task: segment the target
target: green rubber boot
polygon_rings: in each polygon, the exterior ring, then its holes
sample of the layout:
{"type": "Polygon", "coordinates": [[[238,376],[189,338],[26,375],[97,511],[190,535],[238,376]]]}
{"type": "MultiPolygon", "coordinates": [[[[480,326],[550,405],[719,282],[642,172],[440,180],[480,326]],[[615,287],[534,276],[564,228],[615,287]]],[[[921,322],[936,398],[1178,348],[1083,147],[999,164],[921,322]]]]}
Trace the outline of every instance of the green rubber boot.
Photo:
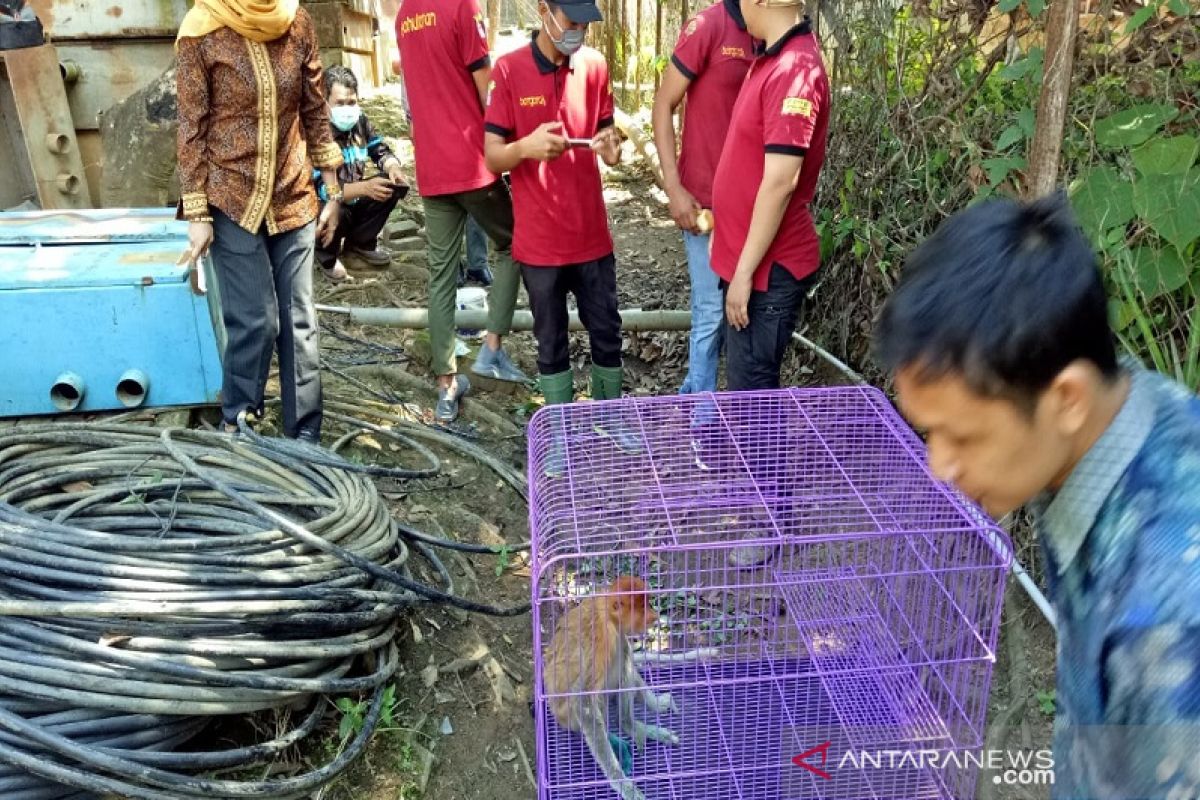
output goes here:
{"type": "MultiPolygon", "coordinates": [[[[566,471],[565,433],[561,416],[556,414],[552,419],[551,435],[546,457],[543,467],[543,473],[548,477],[555,478],[562,477],[566,471]]],[[[571,403],[574,399],[573,372],[569,370],[563,372],[547,375],[539,375],[539,386],[547,406],[571,403]]]]}
{"type": "MultiPolygon", "coordinates": [[[[610,439],[617,448],[627,454],[634,455],[643,451],[643,441],[626,426],[621,418],[622,412],[618,409],[606,409],[604,413],[598,416],[594,428],[595,432],[610,439]]],[[[622,392],[623,368],[604,367],[593,365],[591,371],[592,396],[593,400],[611,400],[620,399],[622,392]]]]}

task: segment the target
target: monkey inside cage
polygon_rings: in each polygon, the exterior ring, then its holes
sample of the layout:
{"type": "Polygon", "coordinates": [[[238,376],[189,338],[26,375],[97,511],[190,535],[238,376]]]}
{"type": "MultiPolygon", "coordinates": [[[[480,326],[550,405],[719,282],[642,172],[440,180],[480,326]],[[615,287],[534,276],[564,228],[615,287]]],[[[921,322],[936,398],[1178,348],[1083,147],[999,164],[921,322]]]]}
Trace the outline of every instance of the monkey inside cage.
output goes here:
{"type": "Polygon", "coordinates": [[[532,418],[529,435],[538,800],[914,800],[974,797],[1005,581],[1011,561],[1011,542],[976,507],[930,476],[921,443],[876,389],[856,387],[637,398],[546,407],[532,418]]]}

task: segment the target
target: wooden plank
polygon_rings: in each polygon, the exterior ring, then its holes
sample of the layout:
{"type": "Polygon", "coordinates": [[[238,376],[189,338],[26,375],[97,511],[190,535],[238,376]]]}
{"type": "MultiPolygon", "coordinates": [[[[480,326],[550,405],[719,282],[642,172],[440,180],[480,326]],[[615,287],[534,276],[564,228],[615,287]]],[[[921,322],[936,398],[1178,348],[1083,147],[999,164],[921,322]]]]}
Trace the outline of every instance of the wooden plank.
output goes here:
{"type": "Polygon", "coordinates": [[[36,192],[33,182],[33,177],[24,152],[23,141],[11,89],[6,76],[3,59],[0,59],[0,164],[13,166],[7,172],[4,180],[0,180],[0,210],[16,207],[28,201],[36,200],[36,192]]]}
{"type": "Polygon", "coordinates": [[[374,0],[336,0],[341,4],[355,11],[363,14],[372,15],[375,13],[374,6],[374,0]]]}
{"type": "Polygon", "coordinates": [[[357,12],[337,2],[325,2],[305,5],[313,19],[319,45],[323,48],[335,48],[365,53],[374,52],[375,26],[373,18],[369,15],[357,12]]]}
{"type": "Polygon", "coordinates": [[[39,202],[43,209],[81,209],[90,206],[84,171],[65,90],[60,76],[58,55],[52,44],[39,47],[1,53],[17,113],[24,147],[32,172],[39,202]],[[50,149],[52,140],[58,153],[50,149]]]}
{"type": "Polygon", "coordinates": [[[103,149],[101,137],[99,131],[77,131],[77,138],[81,157],[84,167],[91,207],[102,208],[101,189],[103,173],[103,149]]]}

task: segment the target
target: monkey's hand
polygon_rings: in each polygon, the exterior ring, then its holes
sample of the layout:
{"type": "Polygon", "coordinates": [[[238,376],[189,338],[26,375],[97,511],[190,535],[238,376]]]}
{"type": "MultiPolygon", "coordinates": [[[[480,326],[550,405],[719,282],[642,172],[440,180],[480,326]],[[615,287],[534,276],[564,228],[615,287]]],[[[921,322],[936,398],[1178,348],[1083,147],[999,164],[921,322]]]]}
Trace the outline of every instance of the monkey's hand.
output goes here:
{"type": "Polygon", "coordinates": [[[643,696],[644,704],[647,709],[656,713],[678,712],[679,708],[677,704],[670,693],[656,694],[647,690],[643,696]]]}

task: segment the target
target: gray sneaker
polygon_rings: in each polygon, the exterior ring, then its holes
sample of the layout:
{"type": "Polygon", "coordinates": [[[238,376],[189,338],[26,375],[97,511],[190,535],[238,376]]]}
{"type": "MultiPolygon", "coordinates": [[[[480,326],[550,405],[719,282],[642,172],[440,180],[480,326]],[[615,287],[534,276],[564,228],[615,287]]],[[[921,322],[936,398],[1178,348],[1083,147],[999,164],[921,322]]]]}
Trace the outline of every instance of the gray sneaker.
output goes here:
{"type": "Polygon", "coordinates": [[[472,373],[502,381],[517,383],[525,383],[529,381],[529,377],[514,363],[502,347],[496,350],[491,350],[485,342],[480,348],[477,356],[471,368],[472,373]]]}
{"type": "Polygon", "coordinates": [[[459,374],[454,377],[451,387],[439,390],[437,403],[435,409],[435,419],[439,422],[447,423],[452,422],[456,419],[459,413],[460,399],[470,390],[470,383],[465,375],[459,374]]]}

